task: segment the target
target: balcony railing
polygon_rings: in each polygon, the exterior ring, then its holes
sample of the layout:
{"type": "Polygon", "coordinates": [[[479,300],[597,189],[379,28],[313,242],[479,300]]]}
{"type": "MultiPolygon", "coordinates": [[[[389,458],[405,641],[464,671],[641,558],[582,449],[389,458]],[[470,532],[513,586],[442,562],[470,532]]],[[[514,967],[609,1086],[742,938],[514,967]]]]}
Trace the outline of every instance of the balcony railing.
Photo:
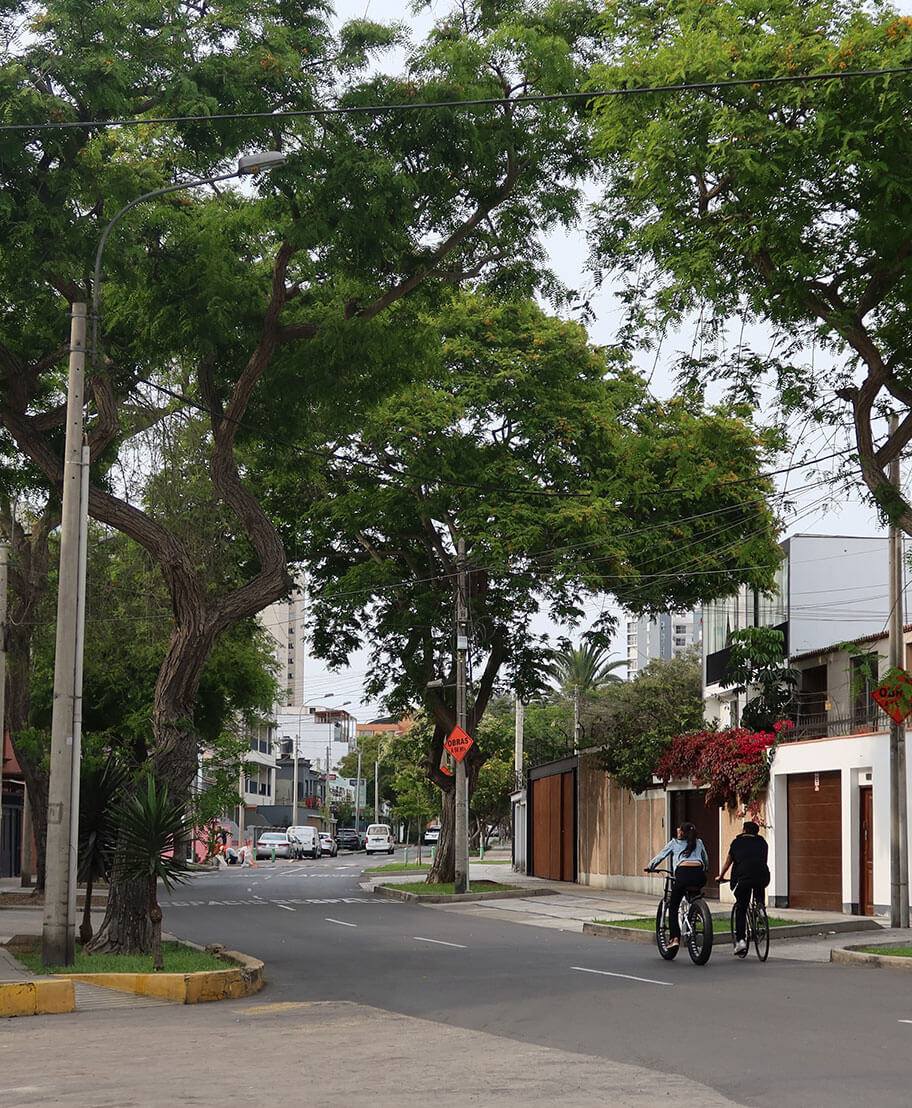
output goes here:
{"type": "Polygon", "coordinates": [[[811,712],[799,711],[794,729],[785,736],[785,741],[792,741],[800,739],[839,737],[849,735],[885,731],[889,730],[891,720],[884,711],[873,703],[862,710],[857,710],[848,716],[838,716],[831,712],[811,712]]]}

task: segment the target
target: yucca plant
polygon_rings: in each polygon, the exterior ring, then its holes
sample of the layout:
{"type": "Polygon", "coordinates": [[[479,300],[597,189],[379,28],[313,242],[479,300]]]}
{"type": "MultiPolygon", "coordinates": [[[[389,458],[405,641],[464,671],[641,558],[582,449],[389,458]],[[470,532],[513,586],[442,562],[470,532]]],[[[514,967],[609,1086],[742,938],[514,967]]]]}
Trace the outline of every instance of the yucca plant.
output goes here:
{"type": "Polygon", "coordinates": [[[166,785],[160,785],[148,774],[138,780],[136,789],[119,805],[117,812],[119,831],[118,848],[118,865],[123,875],[129,879],[146,882],[148,891],[148,914],[152,926],[153,970],[163,971],[161,932],[162,913],[157,897],[157,884],[160,879],[169,892],[173,885],[185,881],[189,866],[180,853],[180,844],[184,841],[186,826],[186,807],[183,802],[170,799],[166,785]]]}
{"type": "Polygon", "coordinates": [[[93,937],[91,918],[93,889],[96,881],[108,879],[113,861],[118,829],[116,813],[129,777],[127,769],[112,753],[102,762],[88,760],[82,763],[80,775],[78,869],[78,878],[86,884],[85,905],[79,933],[80,942],[84,945],[93,937]]]}

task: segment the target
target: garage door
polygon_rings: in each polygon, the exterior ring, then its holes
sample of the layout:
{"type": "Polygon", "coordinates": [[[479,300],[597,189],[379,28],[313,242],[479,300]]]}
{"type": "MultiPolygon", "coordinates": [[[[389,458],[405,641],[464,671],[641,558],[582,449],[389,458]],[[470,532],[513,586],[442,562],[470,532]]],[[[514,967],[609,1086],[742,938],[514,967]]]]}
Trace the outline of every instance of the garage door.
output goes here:
{"type": "Polygon", "coordinates": [[[843,908],[842,891],[842,865],[841,776],[839,771],[788,776],[788,793],[789,907],[842,912],[843,908]]]}
{"type": "Polygon", "coordinates": [[[575,773],[571,771],[556,774],[532,781],[532,875],[554,880],[575,881],[575,773]]]}

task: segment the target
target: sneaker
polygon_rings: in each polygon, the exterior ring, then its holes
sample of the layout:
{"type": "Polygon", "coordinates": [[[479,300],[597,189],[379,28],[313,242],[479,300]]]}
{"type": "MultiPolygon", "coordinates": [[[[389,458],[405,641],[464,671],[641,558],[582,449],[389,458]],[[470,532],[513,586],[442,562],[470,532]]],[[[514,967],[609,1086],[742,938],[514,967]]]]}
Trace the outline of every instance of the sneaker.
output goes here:
{"type": "Polygon", "coordinates": [[[746,953],[748,949],[747,941],[742,939],[737,941],[734,947],[733,952],[734,955],[741,955],[746,953]]]}
{"type": "Polygon", "coordinates": [[[679,938],[671,938],[668,943],[668,949],[678,948],[679,944],[679,938]]]}

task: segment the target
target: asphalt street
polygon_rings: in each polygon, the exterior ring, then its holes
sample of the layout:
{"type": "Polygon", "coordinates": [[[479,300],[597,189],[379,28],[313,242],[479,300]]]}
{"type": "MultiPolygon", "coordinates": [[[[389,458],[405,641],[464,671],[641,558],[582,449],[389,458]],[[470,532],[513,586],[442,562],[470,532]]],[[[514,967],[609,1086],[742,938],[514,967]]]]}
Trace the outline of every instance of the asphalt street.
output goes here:
{"type": "Polygon", "coordinates": [[[727,947],[719,947],[707,967],[695,967],[683,953],[672,963],[663,962],[652,947],[557,930],[527,927],[499,918],[379,899],[361,887],[364,855],[340,855],[338,859],[269,864],[201,875],[163,900],[166,928],[180,937],[200,942],[217,941],[264,959],[268,969],[266,989],[246,1006],[254,1024],[262,1007],[345,1003],[458,1031],[484,1034],[513,1042],[516,1052],[535,1047],[662,1075],[653,1103],[665,1101],[666,1082],[683,1076],[743,1105],[852,1105],[868,1100],[884,1106],[909,1104],[909,1051],[912,1044],[912,997],[906,975],[778,959],[774,950],[767,964],[733,959],[727,947]]]}

